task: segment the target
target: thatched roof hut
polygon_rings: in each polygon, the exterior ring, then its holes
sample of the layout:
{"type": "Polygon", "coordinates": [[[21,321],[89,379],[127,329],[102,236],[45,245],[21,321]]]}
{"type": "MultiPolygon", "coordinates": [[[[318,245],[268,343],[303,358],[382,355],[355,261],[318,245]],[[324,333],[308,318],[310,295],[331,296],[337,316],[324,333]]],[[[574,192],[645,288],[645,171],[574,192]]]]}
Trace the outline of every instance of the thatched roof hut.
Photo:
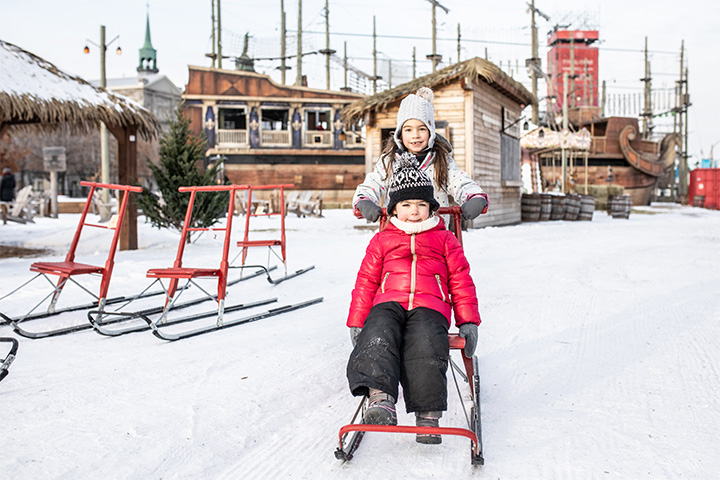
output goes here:
{"type": "Polygon", "coordinates": [[[74,129],[88,131],[96,127],[100,121],[105,123],[109,129],[135,126],[139,135],[146,139],[150,139],[156,136],[159,129],[159,123],[151,113],[140,105],[126,98],[97,87],[80,78],[64,72],[51,63],[13,44],[0,40],[0,124],[0,131],[7,126],[16,125],[39,124],[43,127],[53,127],[59,124],[65,124],[74,129]]]}
{"type": "MultiPolygon", "coordinates": [[[[137,135],[149,140],[156,137],[161,126],[153,114],[140,105],[126,98],[94,86],[82,79],[64,72],[51,63],[13,44],[0,40],[0,136],[13,126],[37,125],[42,129],[50,129],[60,126],[67,126],[76,131],[91,131],[102,121],[118,141],[118,175],[120,184],[135,184],[137,180],[137,135]]],[[[137,249],[137,211],[131,196],[120,240],[120,249],[137,249]]]]}
{"type": "Polygon", "coordinates": [[[513,99],[519,104],[526,106],[536,102],[534,96],[520,83],[511,78],[492,62],[478,57],[474,58],[446,67],[393,88],[386,90],[353,103],[343,110],[343,119],[347,124],[369,111],[382,111],[390,104],[424,86],[434,89],[439,85],[445,85],[457,79],[467,79],[467,81],[477,81],[492,85],[497,90],[501,91],[508,97],[513,99]]]}

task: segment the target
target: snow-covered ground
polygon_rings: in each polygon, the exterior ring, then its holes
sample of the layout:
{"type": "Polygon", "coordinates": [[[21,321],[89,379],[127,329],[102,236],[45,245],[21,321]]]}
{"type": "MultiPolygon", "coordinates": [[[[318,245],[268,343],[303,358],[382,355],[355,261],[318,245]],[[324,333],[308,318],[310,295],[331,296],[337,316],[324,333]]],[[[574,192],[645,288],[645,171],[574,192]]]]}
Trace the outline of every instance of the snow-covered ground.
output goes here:
{"type": "MultiPolygon", "coordinates": [[[[334,458],[338,429],[349,420],[358,402],[347,390],[344,367],[351,348],[345,319],[356,272],[372,232],[353,228],[360,223],[347,211],[326,211],[325,219],[288,217],[288,257],[291,270],[314,264],[312,272],[274,287],[260,277],[229,287],[228,304],[274,297],[286,303],[322,295],[325,302],[298,311],[174,343],[166,343],[146,331],[110,339],[89,331],[40,340],[20,339],[20,350],[7,378],[0,383],[0,477],[10,479],[62,478],[201,479],[351,478],[634,479],[716,478],[720,469],[717,441],[720,421],[720,212],[685,207],[654,205],[622,221],[597,211],[592,222],[546,222],[465,232],[464,243],[480,296],[482,318],[479,346],[485,467],[471,467],[469,440],[446,436],[441,446],[418,445],[411,434],[367,434],[354,459],[344,464],[334,458]]],[[[145,270],[172,265],[178,236],[139,223],[140,250],[119,252],[110,295],[133,294],[146,285],[145,270]]],[[[36,225],[0,225],[0,243],[53,248],[62,260],[78,216],[64,214],[59,220],[37,219],[36,225]]],[[[222,236],[205,235],[187,249],[187,266],[215,266],[222,236]]],[[[33,259],[0,259],[0,296],[32,276],[28,268],[33,259]]],[[[88,263],[101,262],[101,229],[89,229],[77,260],[88,263]]],[[[0,302],[0,311],[16,316],[38,295],[38,289],[0,302]]],[[[443,426],[465,426],[459,398],[450,386],[450,410],[441,421],[443,426]]],[[[254,238],[273,238],[276,221],[256,218],[254,238]]],[[[84,313],[64,314],[58,322],[85,323],[84,313]]],[[[64,300],[84,301],[83,296],[68,287],[64,300]]],[[[400,422],[412,423],[400,403],[400,422]]],[[[259,248],[252,254],[261,262],[267,257],[259,248]]],[[[15,335],[9,327],[2,326],[0,336],[15,335]]],[[[25,328],[41,329],[40,321],[32,321],[25,328]]],[[[2,357],[9,344],[0,343],[2,357]]]]}

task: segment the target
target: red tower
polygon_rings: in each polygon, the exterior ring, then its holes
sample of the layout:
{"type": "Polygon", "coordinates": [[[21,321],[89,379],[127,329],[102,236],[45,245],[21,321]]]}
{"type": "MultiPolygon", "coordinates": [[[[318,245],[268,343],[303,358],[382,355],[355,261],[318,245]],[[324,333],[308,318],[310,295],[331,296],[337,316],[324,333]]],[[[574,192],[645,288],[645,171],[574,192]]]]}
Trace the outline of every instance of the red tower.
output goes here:
{"type": "Polygon", "coordinates": [[[550,33],[548,40],[550,50],[548,54],[548,72],[551,82],[548,86],[548,96],[556,99],[555,108],[558,113],[561,109],[566,97],[563,86],[563,73],[568,72],[568,91],[567,99],[569,108],[580,107],[598,107],[598,101],[599,80],[598,52],[597,47],[590,46],[599,39],[598,30],[556,30],[550,33]]]}

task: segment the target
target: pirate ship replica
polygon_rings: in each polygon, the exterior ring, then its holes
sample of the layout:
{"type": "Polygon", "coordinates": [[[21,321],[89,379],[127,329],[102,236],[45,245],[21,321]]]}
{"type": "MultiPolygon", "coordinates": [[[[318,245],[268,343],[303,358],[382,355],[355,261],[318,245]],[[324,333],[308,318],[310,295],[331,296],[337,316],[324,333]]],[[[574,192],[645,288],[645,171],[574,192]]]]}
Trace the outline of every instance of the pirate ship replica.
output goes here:
{"type": "Polygon", "coordinates": [[[546,125],[528,133],[522,140],[524,162],[531,165],[532,191],[539,192],[557,190],[564,192],[590,193],[590,186],[620,185],[635,205],[648,205],[656,191],[671,176],[675,160],[675,148],[680,142],[681,136],[672,132],[657,142],[640,134],[638,117],[603,116],[598,105],[598,50],[591,45],[598,39],[598,31],[554,30],[549,37],[550,50],[548,56],[548,110],[546,125]]]}

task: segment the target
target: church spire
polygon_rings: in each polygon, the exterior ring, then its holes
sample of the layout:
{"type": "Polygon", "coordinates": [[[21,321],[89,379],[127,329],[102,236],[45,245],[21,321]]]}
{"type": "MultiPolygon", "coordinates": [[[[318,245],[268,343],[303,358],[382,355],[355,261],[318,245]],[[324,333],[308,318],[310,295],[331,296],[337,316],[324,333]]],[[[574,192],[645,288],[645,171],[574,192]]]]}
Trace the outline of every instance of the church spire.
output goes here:
{"type": "Polygon", "coordinates": [[[138,73],[143,74],[153,74],[158,72],[157,63],[157,52],[153,47],[151,41],[149,18],[149,11],[146,17],[146,26],[145,41],[143,47],[139,49],[139,65],[137,69],[138,73]]]}

